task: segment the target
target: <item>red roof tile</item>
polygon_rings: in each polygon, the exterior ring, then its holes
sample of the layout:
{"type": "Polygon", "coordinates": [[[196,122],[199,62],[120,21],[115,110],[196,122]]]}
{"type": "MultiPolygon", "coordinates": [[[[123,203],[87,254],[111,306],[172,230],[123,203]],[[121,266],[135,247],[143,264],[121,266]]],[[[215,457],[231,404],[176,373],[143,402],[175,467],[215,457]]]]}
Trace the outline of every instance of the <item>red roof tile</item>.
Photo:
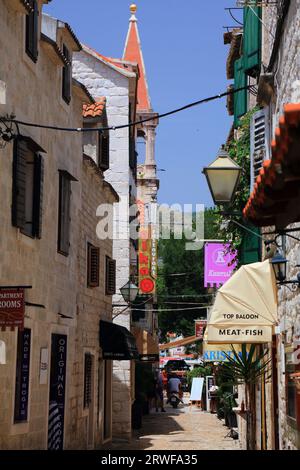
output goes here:
{"type": "Polygon", "coordinates": [[[102,116],[106,106],[106,97],[100,97],[97,102],[93,104],[84,104],[83,107],[83,116],[84,118],[88,118],[101,117],[102,116]]]}
{"type": "Polygon", "coordinates": [[[280,200],[276,191],[282,191],[284,187],[282,180],[282,173],[284,169],[289,163],[289,155],[292,142],[293,144],[295,129],[300,127],[300,103],[295,104],[289,104],[284,107],[284,114],[279,121],[279,126],[275,131],[275,139],[271,142],[272,159],[265,161],[259,175],[256,179],[253,190],[243,211],[244,217],[259,226],[274,225],[276,218],[276,208],[272,209],[276,200],[280,200]]]}

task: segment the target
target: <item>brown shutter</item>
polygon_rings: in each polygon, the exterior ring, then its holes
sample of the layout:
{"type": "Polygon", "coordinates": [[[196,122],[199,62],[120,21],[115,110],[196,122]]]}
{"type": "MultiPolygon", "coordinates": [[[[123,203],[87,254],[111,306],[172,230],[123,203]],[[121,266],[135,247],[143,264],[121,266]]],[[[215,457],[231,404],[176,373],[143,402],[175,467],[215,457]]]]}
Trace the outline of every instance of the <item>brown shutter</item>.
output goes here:
{"type": "Polygon", "coordinates": [[[36,62],[38,57],[38,17],[39,15],[38,4],[36,0],[30,0],[30,5],[32,9],[31,13],[27,14],[26,19],[26,51],[33,61],[36,62]]]}
{"type": "Polygon", "coordinates": [[[87,281],[88,287],[98,287],[99,285],[99,265],[100,251],[98,247],[94,247],[93,245],[89,244],[88,245],[88,260],[87,267],[88,277],[87,281]]]}
{"type": "Polygon", "coordinates": [[[66,46],[64,44],[63,49],[63,53],[67,62],[67,64],[65,64],[63,68],[62,87],[62,95],[64,100],[69,104],[71,100],[71,64],[70,53],[66,46]]]}
{"type": "Polygon", "coordinates": [[[70,244],[70,209],[71,187],[71,182],[69,176],[62,172],[60,172],[59,179],[59,211],[58,234],[58,251],[63,254],[67,256],[69,254],[70,244]]]}
{"type": "Polygon", "coordinates": [[[109,169],[109,133],[101,133],[100,131],[99,136],[99,167],[104,171],[108,169],[109,169]]]}
{"type": "Polygon", "coordinates": [[[116,261],[108,257],[106,257],[106,293],[107,295],[111,295],[115,294],[116,290],[116,261]]]}
{"type": "Polygon", "coordinates": [[[42,234],[42,224],[43,202],[43,195],[44,173],[44,161],[42,156],[38,154],[35,155],[34,180],[34,185],[33,220],[33,235],[40,239],[42,234]]]}
{"type": "Polygon", "coordinates": [[[92,400],[92,356],[89,352],[85,354],[84,373],[84,408],[88,408],[92,400]]]}
{"type": "Polygon", "coordinates": [[[28,148],[26,142],[21,139],[16,139],[14,143],[13,171],[12,194],[12,225],[22,229],[25,227],[25,206],[26,184],[26,156],[28,152],[28,148]]]}

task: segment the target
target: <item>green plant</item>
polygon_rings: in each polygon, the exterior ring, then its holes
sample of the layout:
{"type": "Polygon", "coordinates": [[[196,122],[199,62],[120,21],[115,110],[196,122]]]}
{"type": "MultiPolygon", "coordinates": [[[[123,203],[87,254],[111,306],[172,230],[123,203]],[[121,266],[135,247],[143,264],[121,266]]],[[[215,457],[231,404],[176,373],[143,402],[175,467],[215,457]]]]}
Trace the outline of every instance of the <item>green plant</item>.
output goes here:
{"type": "Polygon", "coordinates": [[[187,373],[187,381],[189,389],[190,391],[191,387],[193,378],[204,377],[209,376],[207,375],[212,375],[212,368],[209,366],[202,366],[198,367],[193,367],[195,368],[187,373]]]}
{"type": "Polygon", "coordinates": [[[237,352],[231,344],[231,348],[234,356],[232,357],[225,353],[228,362],[224,362],[222,366],[222,372],[227,384],[236,385],[245,385],[245,410],[247,422],[247,449],[252,450],[254,449],[255,435],[255,385],[261,377],[269,378],[271,359],[267,357],[270,355],[268,350],[258,352],[256,344],[251,344],[249,348],[246,344],[242,344],[241,353],[237,352]]]}

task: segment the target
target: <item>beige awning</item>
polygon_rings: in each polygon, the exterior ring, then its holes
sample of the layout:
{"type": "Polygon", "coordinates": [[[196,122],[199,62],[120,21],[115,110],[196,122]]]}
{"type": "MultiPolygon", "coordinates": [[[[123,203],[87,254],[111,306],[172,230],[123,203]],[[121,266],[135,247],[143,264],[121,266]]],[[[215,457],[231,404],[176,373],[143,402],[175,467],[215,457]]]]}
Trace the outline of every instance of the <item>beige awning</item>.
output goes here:
{"type": "Polygon", "coordinates": [[[132,327],[131,331],[136,340],[136,343],[138,351],[140,355],[159,355],[158,341],[154,339],[152,335],[147,331],[137,327],[132,327]]]}
{"type": "Polygon", "coordinates": [[[182,339],[160,345],[159,348],[161,350],[165,350],[175,348],[192,344],[198,341],[202,341],[202,339],[201,337],[191,336],[190,337],[182,338],[182,339]]]}
{"type": "MultiPolygon", "coordinates": [[[[208,332],[207,334],[207,327],[203,339],[203,349],[202,360],[205,362],[224,362],[228,361],[226,354],[230,357],[234,358],[234,354],[231,348],[231,344],[221,344],[219,343],[215,344],[207,342],[208,332]]],[[[241,353],[242,349],[242,344],[234,344],[234,348],[237,353],[241,353]]]]}
{"type": "Polygon", "coordinates": [[[218,291],[210,316],[207,329],[208,339],[208,343],[225,344],[248,343],[264,343],[272,341],[273,328],[277,323],[277,294],[276,281],[270,261],[265,261],[242,266],[218,291]]]}

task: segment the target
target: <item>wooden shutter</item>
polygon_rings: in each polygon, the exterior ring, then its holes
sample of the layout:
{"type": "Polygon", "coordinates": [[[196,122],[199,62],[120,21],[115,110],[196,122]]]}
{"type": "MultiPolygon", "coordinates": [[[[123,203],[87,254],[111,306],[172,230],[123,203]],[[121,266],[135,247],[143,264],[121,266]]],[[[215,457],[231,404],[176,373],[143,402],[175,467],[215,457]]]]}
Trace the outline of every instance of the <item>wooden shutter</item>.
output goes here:
{"type": "Polygon", "coordinates": [[[244,68],[246,74],[253,77],[257,77],[260,71],[261,51],[261,23],[260,19],[261,17],[262,11],[261,7],[244,7],[244,23],[243,46],[244,68]]]}
{"type": "Polygon", "coordinates": [[[64,66],[63,68],[62,87],[62,95],[64,100],[69,104],[71,100],[71,62],[70,53],[66,46],[64,44],[63,46],[63,54],[67,62],[64,66]]]}
{"type": "MultiPolygon", "coordinates": [[[[241,265],[253,263],[257,262],[261,260],[261,238],[253,233],[247,232],[245,230],[243,237],[241,248],[241,257],[240,261],[241,265]]],[[[248,228],[259,235],[261,231],[256,227],[248,224],[248,228]]]]}
{"type": "Polygon", "coordinates": [[[116,290],[116,261],[108,257],[106,257],[106,293],[107,295],[111,295],[115,294],[116,290]]]}
{"type": "Polygon", "coordinates": [[[30,0],[30,5],[32,9],[32,12],[26,15],[26,52],[35,63],[38,57],[38,17],[39,15],[38,4],[36,0],[30,0]]]}
{"type": "Polygon", "coordinates": [[[35,155],[34,178],[34,189],[33,212],[33,236],[34,236],[40,239],[42,234],[42,225],[43,203],[43,196],[44,174],[44,160],[42,156],[38,154],[35,155]]]}
{"type": "Polygon", "coordinates": [[[59,212],[58,235],[58,251],[63,254],[67,256],[69,254],[70,240],[70,207],[71,187],[71,183],[70,179],[64,172],[60,172],[59,185],[59,212]]]}
{"type": "Polygon", "coordinates": [[[89,352],[85,354],[84,369],[84,408],[88,408],[92,400],[92,356],[89,352]]]}
{"type": "Polygon", "coordinates": [[[109,168],[109,133],[104,132],[100,132],[99,135],[99,167],[104,171],[108,170],[109,168]]]}
{"type": "Polygon", "coordinates": [[[263,161],[270,158],[270,137],[269,114],[269,108],[265,108],[253,114],[251,121],[250,130],[250,149],[251,171],[251,189],[252,191],[256,178],[259,174],[259,172],[262,167],[263,161]]]}
{"type": "Polygon", "coordinates": [[[87,253],[88,251],[87,273],[88,273],[87,280],[88,287],[98,287],[99,285],[99,267],[100,251],[98,247],[94,247],[93,245],[89,244],[88,243],[88,248],[87,253]]]}
{"type": "Polygon", "coordinates": [[[25,212],[26,190],[26,156],[28,152],[28,148],[25,141],[21,139],[16,139],[14,142],[13,172],[12,192],[12,225],[22,229],[25,227],[25,212]]]}
{"type": "MultiPolygon", "coordinates": [[[[234,94],[234,123],[235,127],[238,127],[240,123],[240,119],[247,111],[247,88],[234,94]]],[[[247,87],[247,77],[244,71],[244,66],[243,57],[242,57],[234,62],[234,86],[235,90],[241,88],[247,87]]]]}

